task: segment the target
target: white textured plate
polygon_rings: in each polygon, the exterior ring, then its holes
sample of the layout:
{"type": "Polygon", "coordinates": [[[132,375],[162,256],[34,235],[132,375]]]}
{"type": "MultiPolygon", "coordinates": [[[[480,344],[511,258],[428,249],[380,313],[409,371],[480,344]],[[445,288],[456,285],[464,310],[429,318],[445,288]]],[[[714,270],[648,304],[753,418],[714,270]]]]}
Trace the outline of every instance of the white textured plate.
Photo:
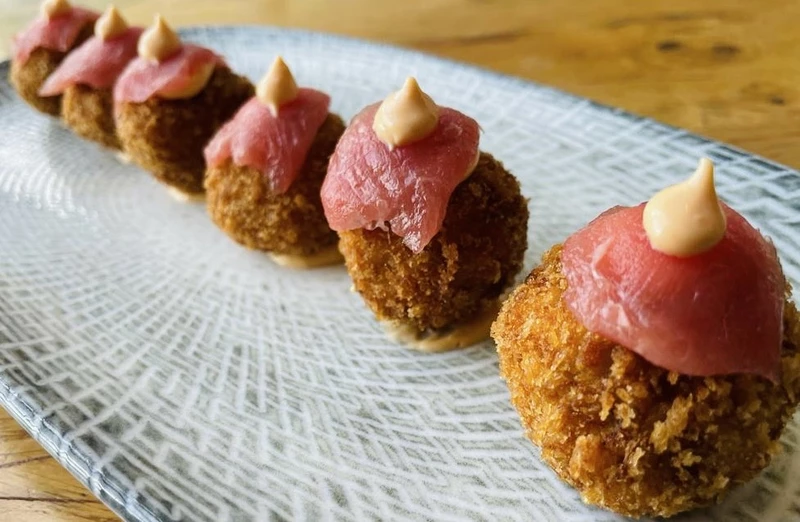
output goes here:
{"type": "MultiPolygon", "coordinates": [[[[498,370],[492,343],[442,355],[422,355],[389,342],[350,284],[342,267],[300,273],[277,267],[262,255],[238,247],[211,224],[201,206],[178,204],[143,171],[117,162],[113,155],[73,136],[56,122],[25,107],[6,83],[8,64],[2,64],[0,86],[0,401],[54,456],[115,511],[128,520],[205,520],[209,521],[354,519],[607,521],[618,517],[586,506],[540,460],[534,446],[525,439],[498,370]]],[[[800,282],[800,177],[797,173],[729,147],[546,88],[412,52],[323,35],[263,28],[203,28],[184,31],[185,37],[220,51],[235,69],[257,80],[277,52],[284,55],[302,85],[315,86],[332,94],[334,111],[349,119],[361,106],[379,99],[413,73],[437,101],[476,116],[483,129],[482,148],[497,155],[520,179],[531,210],[527,271],[550,244],[560,241],[607,206],[637,203],[662,186],[689,175],[701,154],[711,157],[719,167],[719,189],[724,198],[775,240],[791,283],[800,282]]],[[[786,451],[757,480],[735,491],[720,507],[686,516],[685,520],[774,521],[800,518],[800,460],[797,423],[792,423],[783,440],[786,451]]]]}

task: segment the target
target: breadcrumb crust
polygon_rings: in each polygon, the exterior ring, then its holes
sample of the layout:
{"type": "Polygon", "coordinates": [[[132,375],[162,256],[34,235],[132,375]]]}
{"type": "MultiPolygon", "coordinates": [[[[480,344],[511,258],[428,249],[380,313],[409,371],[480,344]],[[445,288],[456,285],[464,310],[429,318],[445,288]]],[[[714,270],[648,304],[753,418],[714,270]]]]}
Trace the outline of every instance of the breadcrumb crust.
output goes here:
{"type": "Polygon", "coordinates": [[[330,113],[317,133],[299,175],[284,194],[273,194],[269,186],[269,180],[263,173],[251,167],[234,165],[230,160],[219,166],[208,170],[205,181],[208,211],[214,223],[240,244],[253,249],[268,251],[278,254],[297,256],[310,256],[335,245],[338,237],[328,226],[321,203],[320,190],[327,171],[328,160],[345,128],[342,118],[330,113]]]}
{"type": "Polygon", "coordinates": [[[189,194],[202,193],[205,168],[203,149],[217,130],[234,115],[241,105],[254,95],[254,87],[247,78],[235,74],[227,66],[217,66],[205,87],[195,96],[185,99],[162,99],[154,96],[142,103],[122,102],[116,104],[115,122],[122,149],[137,164],[155,176],[159,181],[189,194]]]}
{"type": "Polygon", "coordinates": [[[416,328],[420,333],[447,328],[474,317],[493,303],[513,281],[522,266],[523,256],[527,246],[527,225],[529,214],[526,200],[521,196],[519,183],[500,163],[487,153],[481,153],[477,166],[470,176],[457,187],[451,196],[442,228],[420,254],[415,254],[402,243],[402,238],[385,229],[340,231],[340,248],[355,287],[380,321],[390,321],[416,328]]]}
{"type": "Polygon", "coordinates": [[[111,88],[97,89],[85,85],[77,84],[68,87],[64,92],[62,102],[62,116],[67,126],[78,135],[112,149],[120,149],[120,143],[116,133],[113,112],[113,94],[111,88]]]}
{"type": "Polygon", "coordinates": [[[47,49],[41,47],[34,49],[26,62],[22,65],[17,60],[12,60],[9,76],[10,82],[21,98],[34,108],[42,112],[56,117],[60,115],[62,95],[45,97],[39,96],[38,92],[45,81],[56,69],[70,51],[80,45],[93,34],[94,23],[88,21],[79,34],[71,48],[67,52],[63,52],[47,49]]]}
{"type": "Polygon", "coordinates": [[[579,490],[584,500],[628,516],[666,516],[718,502],[730,489],[755,477],[779,450],[781,432],[794,413],[800,397],[800,318],[787,290],[784,339],[781,355],[781,381],[775,385],[763,377],[752,375],[697,377],[681,375],[656,367],[625,348],[588,331],[573,317],[562,297],[568,285],[561,269],[561,245],[557,245],[545,254],[541,263],[505,302],[492,330],[499,354],[501,374],[506,381],[528,437],[541,448],[542,457],[561,478],[579,490]]]}

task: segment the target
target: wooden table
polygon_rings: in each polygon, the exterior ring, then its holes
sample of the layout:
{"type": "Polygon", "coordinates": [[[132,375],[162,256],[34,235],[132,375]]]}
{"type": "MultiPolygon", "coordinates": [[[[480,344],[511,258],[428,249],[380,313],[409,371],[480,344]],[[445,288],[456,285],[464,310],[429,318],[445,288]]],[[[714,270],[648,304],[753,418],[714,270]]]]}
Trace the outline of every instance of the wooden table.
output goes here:
{"type": "MultiPolygon", "coordinates": [[[[795,25],[800,16],[800,1],[662,0],[635,2],[624,0],[406,0],[249,0],[117,0],[116,4],[131,22],[146,24],[157,9],[175,25],[257,23],[308,28],[395,43],[528,78],[725,141],[794,167],[800,167],[800,36],[795,25]]],[[[54,520],[63,521],[115,519],[114,515],[81,486],[0,410],[0,512],[4,521],[54,520]]],[[[33,0],[1,0],[0,5],[0,57],[8,54],[10,36],[31,19],[37,8],[33,0]]],[[[104,2],[91,0],[83,3],[102,10],[104,2]]]]}

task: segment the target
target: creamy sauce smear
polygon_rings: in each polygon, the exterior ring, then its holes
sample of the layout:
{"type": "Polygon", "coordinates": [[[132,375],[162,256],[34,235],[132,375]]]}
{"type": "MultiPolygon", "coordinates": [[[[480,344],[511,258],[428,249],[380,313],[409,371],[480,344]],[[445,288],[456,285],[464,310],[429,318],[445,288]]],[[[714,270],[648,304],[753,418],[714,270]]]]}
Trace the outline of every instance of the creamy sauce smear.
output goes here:
{"type": "Polygon", "coordinates": [[[653,249],[678,257],[689,257],[708,251],[722,240],[726,231],[726,219],[715,189],[713,164],[708,158],[703,158],[694,174],[685,181],[664,189],[652,197],[645,207],[643,215],[643,226],[653,249]]]}
{"type": "Polygon", "coordinates": [[[153,24],[144,31],[139,40],[137,46],[137,52],[140,58],[153,62],[162,62],[171,57],[181,50],[182,44],[178,36],[170,26],[165,21],[162,16],[157,14],[153,24]]]}
{"type": "MultiPolygon", "coordinates": [[[[139,57],[155,63],[160,63],[172,57],[182,49],[183,45],[179,37],[160,15],[156,15],[154,24],[143,33],[138,42],[137,49],[139,57]]],[[[203,89],[208,82],[215,68],[215,63],[207,63],[197,69],[191,77],[187,78],[180,88],[159,91],[158,97],[166,99],[184,99],[193,97],[203,89]]]]}
{"type": "Polygon", "coordinates": [[[96,37],[104,41],[111,39],[122,34],[128,29],[128,25],[117,9],[114,5],[110,5],[100,18],[95,22],[94,32],[96,37]]]}
{"type": "Polygon", "coordinates": [[[285,104],[290,102],[297,98],[298,94],[298,87],[292,74],[282,57],[278,56],[273,63],[269,70],[256,87],[256,96],[258,100],[269,108],[273,116],[277,116],[280,107],[285,104]]]}
{"type": "Polygon", "coordinates": [[[439,111],[437,106],[430,97],[421,90],[415,78],[409,76],[401,90],[390,94],[381,104],[374,117],[373,124],[373,130],[379,139],[392,149],[418,141],[425,138],[433,132],[438,124],[439,111]]]}
{"type": "Polygon", "coordinates": [[[485,309],[472,319],[440,333],[432,333],[425,335],[420,335],[414,328],[389,321],[381,321],[387,333],[392,339],[418,351],[429,353],[436,353],[465,348],[486,340],[490,337],[490,329],[499,312],[502,300],[501,299],[485,309]]]}
{"type": "Polygon", "coordinates": [[[71,4],[66,0],[44,0],[40,7],[40,11],[43,16],[49,19],[68,14],[72,9],[71,4]]]}
{"type": "Polygon", "coordinates": [[[284,267],[296,269],[307,269],[323,267],[343,263],[344,259],[337,246],[335,245],[331,247],[309,256],[292,255],[271,253],[269,255],[276,264],[284,267]]]}
{"type": "Polygon", "coordinates": [[[198,203],[206,201],[206,197],[205,193],[188,193],[181,190],[175,187],[167,186],[167,192],[177,201],[181,203],[198,203]]]}

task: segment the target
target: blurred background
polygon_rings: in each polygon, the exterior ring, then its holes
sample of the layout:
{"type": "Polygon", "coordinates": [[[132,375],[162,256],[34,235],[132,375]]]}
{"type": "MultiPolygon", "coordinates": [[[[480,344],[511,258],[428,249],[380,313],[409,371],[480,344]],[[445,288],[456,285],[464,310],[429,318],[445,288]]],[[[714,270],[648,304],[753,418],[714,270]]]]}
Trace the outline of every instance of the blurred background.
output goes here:
{"type": "MultiPolygon", "coordinates": [[[[643,3],[624,0],[131,0],[119,0],[115,3],[132,23],[147,24],[157,10],[176,26],[215,24],[266,24],[337,33],[409,47],[541,82],[737,145],[790,166],[800,167],[800,153],[792,146],[800,136],[798,90],[800,83],[800,0],[651,0],[643,3]]],[[[0,0],[0,56],[8,56],[11,36],[37,14],[37,0],[0,0]]],[[[102,10],[108,3],[103,0],[86,0],[80,3],[102,10]]]]}

